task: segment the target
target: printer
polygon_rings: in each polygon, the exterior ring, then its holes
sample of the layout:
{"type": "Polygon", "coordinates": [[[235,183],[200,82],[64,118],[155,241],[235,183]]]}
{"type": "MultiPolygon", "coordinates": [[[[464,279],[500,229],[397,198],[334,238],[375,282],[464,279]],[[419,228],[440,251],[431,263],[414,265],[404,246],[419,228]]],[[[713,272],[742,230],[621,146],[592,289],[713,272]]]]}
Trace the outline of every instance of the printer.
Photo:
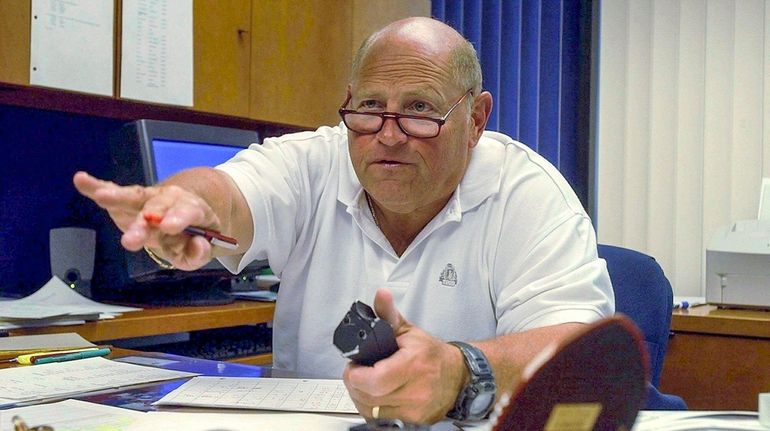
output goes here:
{"type": "Polygon", "coordinates": [[[708,303],[729,306],[751,308],[770,308],[770,220],[744,220],[734,222],[717,230],[706,249],[706,299],[708,303]]]}

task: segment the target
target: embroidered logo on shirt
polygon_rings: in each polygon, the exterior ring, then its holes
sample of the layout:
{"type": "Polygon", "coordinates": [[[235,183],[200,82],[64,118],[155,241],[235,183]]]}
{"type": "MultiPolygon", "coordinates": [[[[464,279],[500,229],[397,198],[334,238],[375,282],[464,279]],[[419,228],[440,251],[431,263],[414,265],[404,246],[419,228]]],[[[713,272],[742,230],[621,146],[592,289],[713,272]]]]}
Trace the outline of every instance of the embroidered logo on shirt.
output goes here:
{"type": "Polygon", "coordinates": [[[448,263],[441,273],[439,278],[439,282],[443,285],[449,287],[456,287],[457,283],[457,274],[452,264],[448,263]]]}

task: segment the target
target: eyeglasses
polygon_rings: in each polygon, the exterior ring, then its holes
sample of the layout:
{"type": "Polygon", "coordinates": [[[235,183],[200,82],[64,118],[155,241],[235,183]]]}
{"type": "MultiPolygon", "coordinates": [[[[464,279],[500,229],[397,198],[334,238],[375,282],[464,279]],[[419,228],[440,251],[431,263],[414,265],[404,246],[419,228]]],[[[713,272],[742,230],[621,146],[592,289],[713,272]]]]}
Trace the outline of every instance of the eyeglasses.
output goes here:
{"type": "Polygon", "coordinates": [[[403,133],[416,138],[432,138],[438,136],[442,127],[450,115],[469,94],[473,94],[470,88],[449,110],[442,118],[435,118],[423,116],[402,114],[393,112],[361,112],[354,110],[345,108],[352,96],[349,94],[339,110],[340,115],[347,128],[357,133],[366,134],[371,134],[378,133],[382,128],[386,119],[390,118],[394,119],[403,133]]]}

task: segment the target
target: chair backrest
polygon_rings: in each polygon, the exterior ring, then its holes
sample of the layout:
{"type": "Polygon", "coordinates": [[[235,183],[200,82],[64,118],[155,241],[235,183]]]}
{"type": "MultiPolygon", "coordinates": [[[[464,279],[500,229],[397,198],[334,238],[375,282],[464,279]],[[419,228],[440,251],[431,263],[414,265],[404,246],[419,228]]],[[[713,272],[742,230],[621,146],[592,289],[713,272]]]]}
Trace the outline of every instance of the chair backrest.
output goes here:
{"type": "Polygon", "coordinates": [[[651,256],[625,248],[600,244],[598,248],[599,257],[605,259],[615,295],[617,313],[622,313],[632,319],[640,329],[644,335],[650,358],[650,382],[648,386],[648,396],[645,409],[656,410],[681,410],[687,408],[686,403],[679,396],[664,394],[658,391],[661,372],[667,350],[672,311],[673,299],[672,288],[661,267],[651,256]]]}
{"type": "Polygon", "coordinates": [[[650,358],[650,381],[657,388],[659,384],[661,372],[668,344],[673,302],[672,288],[661,267],[651,256],[625,248],[600,244],[598,248],[599,257],[605,259],[615,295],[616,312],[624,314],[634,321],[644,335],[650,358]]]}

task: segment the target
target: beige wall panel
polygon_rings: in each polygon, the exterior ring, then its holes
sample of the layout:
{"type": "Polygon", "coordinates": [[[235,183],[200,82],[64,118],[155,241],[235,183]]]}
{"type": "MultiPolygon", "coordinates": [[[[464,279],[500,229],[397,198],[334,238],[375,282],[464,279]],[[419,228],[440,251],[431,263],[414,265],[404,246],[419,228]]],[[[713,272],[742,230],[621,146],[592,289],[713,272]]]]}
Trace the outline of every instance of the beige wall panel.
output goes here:
{"type": "Polygon", "coordinates": [[[430,16],[431,8],[431,4],[430,0],[353,0],[353,17],[351,49],[353,55],[357,50],[363,41],[374,31],[396,20],[412,16],[430,16]]]}
{"type": "Polygon", "coordinates": [[[623,217],[624,161],[626,104],[626,92],[622,90],[627,86],[627,71],[626,58],[628,39],[627,29],[628,23],[628,2],[620,1],[603,2],[601,12],[602,22],[614,23],[610,25],[603,25],[599,59],[600,82],[613,84],[599,87],[598,98],[597,141],[604,144],[596,146],[597,188],[596,216],[594,222],[596,223],[599,243],[621,244],[623,240],[622,225],[620,221],[623,217]]]}
{"type": "Polygon", "coordinates": [[[677,291],[687,286],[692,290],[700,284],[703,263],[702,252],[704,246],[702,233],[703,229],[703,155],[705,62],[706,0],[687,0],[682,2],[679,17],[680,24],[678,81],[677,94],[676,165],[674,176],[675,202],[673,222],[673,242],[674,252],[671,264],[667,265],[671,282],[677,291]]]}
{"type": "Polygon", "coordinates": [[[628,24],[629,40],[626,56],[628,77],[625,91],[628,96],[626,100],[626,116],[625,120],[626,134],[624,142],[624,172],[625,178],[622,199],[623,200],[622,229],[624,242],[634,249],[646,249],[649,217],[649,196],[648,191],[649,183],[650,165],[651,93],[649,89],[651,84],[652,26],[652,6],[650,1],[640,1],[636,0],[629,3],[629,20],[628,24]]]}
{"type": "Polygon", "coordinates": [[[674,246],[671,240],[674,235],[674,226],[672,222],[674,214],[676,190],[675,178],[677,145],[677,108],[679,101],[677,97],[679,58],[679,3],[666,0],[654,0],[652,7],[652,30],[651,41],[652,51],[650,67],[651,74],[650,83],[652,87],[650,108],[649,163],[648,216],[647,249],[660,261],[669,263],[669,268],[675,271],[676,267],[673,258],[674,246]]]}
{"type": "Polygon", "coordinates": [[[763,82],[764,4],[764,0],[743,0],[735,2],[735,9],[734,64],[733,106],[732,153],[732,170],[733,178],[731,202],[732,211],[731,219],[749,219],[757,217],[762,173],[762,148],[763,94],[758,89],[762,88],[763,82]]]}
{"type": "Polygon", "coordinates": [[[763,82],[764,93],[763,108],[764,117],[763,122],[764,126],[763,145],[763,177],[770,177],[770,28],[767,27],[770,26],[770,0],[765,0],[764,8],[765,12],[764,17],[764,50],[763,55],[764,63],[763,67],[764,71],[763,82]]]}
{"type": "Polygon", "coordinates": [[[734,68],[732,63],[734,59],[734,2],[726,0],[718,1],[710,0],[707,4],[705,81],[704,142],[704,205],[702,209],[704,216],[704,245],[708,247],[708,242],[713,232],[732,218],[731,200],[732,178],[732,156],[733,98],[734,68]]]}

